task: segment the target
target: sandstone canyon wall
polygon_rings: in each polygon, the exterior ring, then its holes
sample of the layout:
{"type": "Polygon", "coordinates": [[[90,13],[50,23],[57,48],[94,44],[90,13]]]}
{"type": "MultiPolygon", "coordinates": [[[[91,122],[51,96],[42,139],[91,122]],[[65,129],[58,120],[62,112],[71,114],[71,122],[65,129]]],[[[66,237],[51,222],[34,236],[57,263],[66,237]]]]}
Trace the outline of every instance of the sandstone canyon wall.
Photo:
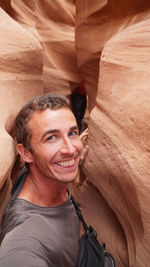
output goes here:
{"type": "Polygon", "coordinates": [[[149,119],[150,112],[149,105],[149,87],[150,77],[149,73],[150,67],[148,57],[150,50],[150,40],[149,36],[150,24],[150,5],[149,1],[94,1],[96,2],[76,0],[77,9],[76,26],[76,43],[78,62],[79,68],[86,80],[89,97],[89,101],[92,101],[89,125],[89,138],[88,142],[90,148],[83,171],[86,175],[85,183],[81,186],[80,199],[85,208],[85,214],[91,223],[91,212],[96,228],[99,224],[99,234],[106,243],[117,260],[117,266],[149,266],[149,256],[150,234],[149,230],[150,214],[148,207],[149,205],[150,186],[149,179],[150,174],[149,169],[150,158],[149,155],[149,130],[150,132],[149,119]],[[89,203],[86,199],[91,199],[90,208],[88,207],[89,203]],[[95,102],[93,106],[93,94],[95,102]]]}
{"type": "Polygon", "coordinates": [[[13,139],[12,137],[13,133],[13,125],[14,119],[17,113],[24,103],[34,95],[39,94],[43,92],[43,86],[41,77],[42,71],[43,61],[43,57],[42,48],[39,42],[27,31],[23,28],[16,22],[2,9],[0,9],[0,34],[1,38],[0,53],[0,137],[0,149],[1,153],[0,168],[0,187],[2,188],[0,196],[0,210],[2,210],[8,195],[7,192],[9,189],[11,184],[10,173],[15,160],[15,151],[13,139]]]}
{"type": "Polygon", "coordinates": [[[33,34],[35,35],[42,45],[44,54],[43,71],[42,75],[44,87],[45,92],[54,91],[62,92],[64,95],[70,94],[70,90],[73,90],[75,86],[81,82],[81,76],[78,69],[77,65],[77,61],[75,53],[75,46],[74,37],[75,33],[74,29],[75,23],[75,7],[74,0],[49,1],[37,0],[24,1],[12,0],[11,3],[12,8],[10,13],[12,17],[20,23],[24,27],[33,34]]]}
{"type": "Polygon", "coordinates": [[[55,90],[65,94],[70,94],[71,90],[84,79],[86,84],[89,101],[89,108],[90,114],[88,143],[90,148],[82,171],[86,178],[81,181],[77,181],[77,195],[82,205],[84,214],[90,224],[94,225],[98,232],[99,240],[107,244],[107,248],[115,257],[117,267],[148,267],[150,259],[150,213],[149,208],[150,196],[149,167],[150,163],[149,136],[150,129],[149,122],[150,111],[149,104],[150,62],[149,58],[150,48],[150,0],[80,0],[72,1],[66,0],[60,1],[46,0],[42,1],[38,0],[22,1],[13,0],[11,1],[0,1],[1,6],[0,17],[1,48],[0,53],[0,98],[1,104],[0,111],[1,159],[0,163],[1,175],[1,192],[0,197],[2,210],[11,186],[10,178],[12,167],[15,161],[15,152],[13,138],[13,122],[16,114],[25,101],[34,95],[55,90]]]}

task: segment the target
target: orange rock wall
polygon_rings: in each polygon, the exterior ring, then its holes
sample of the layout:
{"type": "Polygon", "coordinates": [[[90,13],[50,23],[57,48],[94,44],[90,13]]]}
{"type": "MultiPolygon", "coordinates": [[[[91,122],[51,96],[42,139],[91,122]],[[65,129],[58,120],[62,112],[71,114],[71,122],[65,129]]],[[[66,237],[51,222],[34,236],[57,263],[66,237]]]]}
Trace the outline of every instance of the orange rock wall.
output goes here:
{"type": "Polygon", "coordinates": [[[77,61],[75,51],[75,7],[74,0],[60,0],[62,1],[54,0],[56,1],[51,0],[47,1],[39,0],[21,1],[15,0],[11,0],[12,9],[10,13],[12,17],[20,23],[20,24],[37,37],[37,39],[41,42],[43,49],[44,56],[43,73],[42,72],[43,78],[44,88],[45,92],[54,91],[62,92],[64,94],[70,94],[71,90],[81,82],[81,76],[78,69],[77,65],[77,61]]]}
{"type": "Polygon", "coordinates": [[[148,122],[150,113],[149,104],[150,97],[149,86],[150,68],[149,64],[150,42],[149,32],[150,26],[150,0],[97,0],[93,1],[87,0],[54,0],[6,1],[0,0],[0,21],[1,44],[0,55],[0,99],[1,103],[0,112],[1,159],[0,163],[1,175],[0,179],[1,189],[0,197],[2,210],[11,186],[11,170],[16,158],[13,137],[13,122],[18,111],[29,98],[44,92],[57,91],[68,95],[81,80],[85,79],[89,101],[89,109],[90,113],[88,142],[90,149],[82,170],[86,178],[83,182],[77,185],[77,194],[83,208],[84,214],[88,222],[96,227],[98,234],[99,240],[107,244],[107,248],[115,257],[117,267],[148,267],[150,259],[150,220],[149,203],[150,199],[149,138],[150,127],[148,122]]]}
{"type": "Polygon", "coordinates": [[[0,9],[0,34],[1,38],[0,51],[0,138],[1,157],[0,164],[0,185],[3,189],[1,190],[0,199],[0,210],[2,210],[4,206],[6,197],[6,201],[8,196],[6,192],[10,190],[11,181],[10,178],[10,174],[13,164],[15,160],[15,153],[14,142],[12,137],[13,133],[13,125],[14,119],[19,110],[25,102],[33,96],[39,94],[43,92],[43,85],[41,77],[42,74],[43,58],[42,48],[39,42],[27,31],[23,28],[16,22],[2,9],[0,9]]]}
{"type": "Polygon", "coordinates": [[[94,3],[89,0],[85,1],[76,0],[77,9],[76,26],[76,45],[79,69],[84,76],[87,83],[91,111],[90,115],[89,130],[89,139],[88,141],[90,148],[84,168],[84,172],[87,178],[81,187],[80,196],[80,201],[83,205],[85,210],[85,214],[91,224],[99,227],[99,235],[101,240],[105,241],[112,254],[115,255],[117,266],[148,266],[149,259],[150,235],[149,225],[150,221],[149,203],[150,199],[149,166],[150,162],[149,147],[150,143],[149,139],[150,127],[148,122],[150,113],[149,104],[150,96],[149,92],[150,74],[150,65],[148,57],[150,50],[150,39],[149,35],[150,23],[150,1],[95,1],[94,3]],[[87,199],[91,200],[89,205],[87,199]]]}

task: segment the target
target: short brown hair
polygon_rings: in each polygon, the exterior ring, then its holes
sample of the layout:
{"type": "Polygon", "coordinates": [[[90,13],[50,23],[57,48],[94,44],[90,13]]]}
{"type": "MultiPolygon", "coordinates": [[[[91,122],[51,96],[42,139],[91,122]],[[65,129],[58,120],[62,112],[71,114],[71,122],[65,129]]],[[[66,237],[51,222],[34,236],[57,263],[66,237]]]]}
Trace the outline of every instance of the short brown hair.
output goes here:
{"type": "Polygon", "coordinates": [[[17,143],[21,143],[21,144],[32,152],[32,149],[30,145],[31,135],[30,128],[29,130],[28,123],[32,116],[35,111],[50,109],[54,110],[57,109],[65,107],[71,110],[69,100],[64,96],[58,94],[54,94],[50,93],[52,94],[46,94],[37,96],[28,101],[20,111],[17,116],[15,122],[15,134],[17,143]]]}

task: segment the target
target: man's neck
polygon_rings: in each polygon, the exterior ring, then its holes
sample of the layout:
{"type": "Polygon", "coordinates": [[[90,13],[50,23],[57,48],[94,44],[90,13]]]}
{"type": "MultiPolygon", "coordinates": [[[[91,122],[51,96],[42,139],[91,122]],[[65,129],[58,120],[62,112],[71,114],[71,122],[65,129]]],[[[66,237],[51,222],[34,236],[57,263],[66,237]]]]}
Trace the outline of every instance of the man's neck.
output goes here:
{"type": "Polygon", "coordinates": [[[48,207],[53,207],[58,206],[64,203],[67,199],[68,198],[67,185],[66,183],[62,183],[58,181],[46,178],[44,181],[40,179],[35,178],[29,171],[29,173],[26,178],[24,185],[19,195],[18,196],[19,199],[24,199],[30,202],[35,205],[39,206],[48,207]]]}

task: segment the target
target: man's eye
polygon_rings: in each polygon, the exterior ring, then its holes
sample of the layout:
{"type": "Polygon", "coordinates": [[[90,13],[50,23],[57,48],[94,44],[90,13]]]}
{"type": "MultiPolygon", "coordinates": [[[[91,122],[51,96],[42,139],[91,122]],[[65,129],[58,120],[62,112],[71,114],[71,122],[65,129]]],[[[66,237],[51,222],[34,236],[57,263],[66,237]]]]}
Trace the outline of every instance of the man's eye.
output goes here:
{"type": "Polygon", "coordinates": [[[56,136],[54,135],[50,136],[46,139],[49,141],[52,141],[56,139],[56,136]]]}
{"type": "Polygon", "coordinates": [[[71,131],[71,133],[70,131],[68,135],[70,136],[74,136],[78,135],[78,131],[71,131]]]}

